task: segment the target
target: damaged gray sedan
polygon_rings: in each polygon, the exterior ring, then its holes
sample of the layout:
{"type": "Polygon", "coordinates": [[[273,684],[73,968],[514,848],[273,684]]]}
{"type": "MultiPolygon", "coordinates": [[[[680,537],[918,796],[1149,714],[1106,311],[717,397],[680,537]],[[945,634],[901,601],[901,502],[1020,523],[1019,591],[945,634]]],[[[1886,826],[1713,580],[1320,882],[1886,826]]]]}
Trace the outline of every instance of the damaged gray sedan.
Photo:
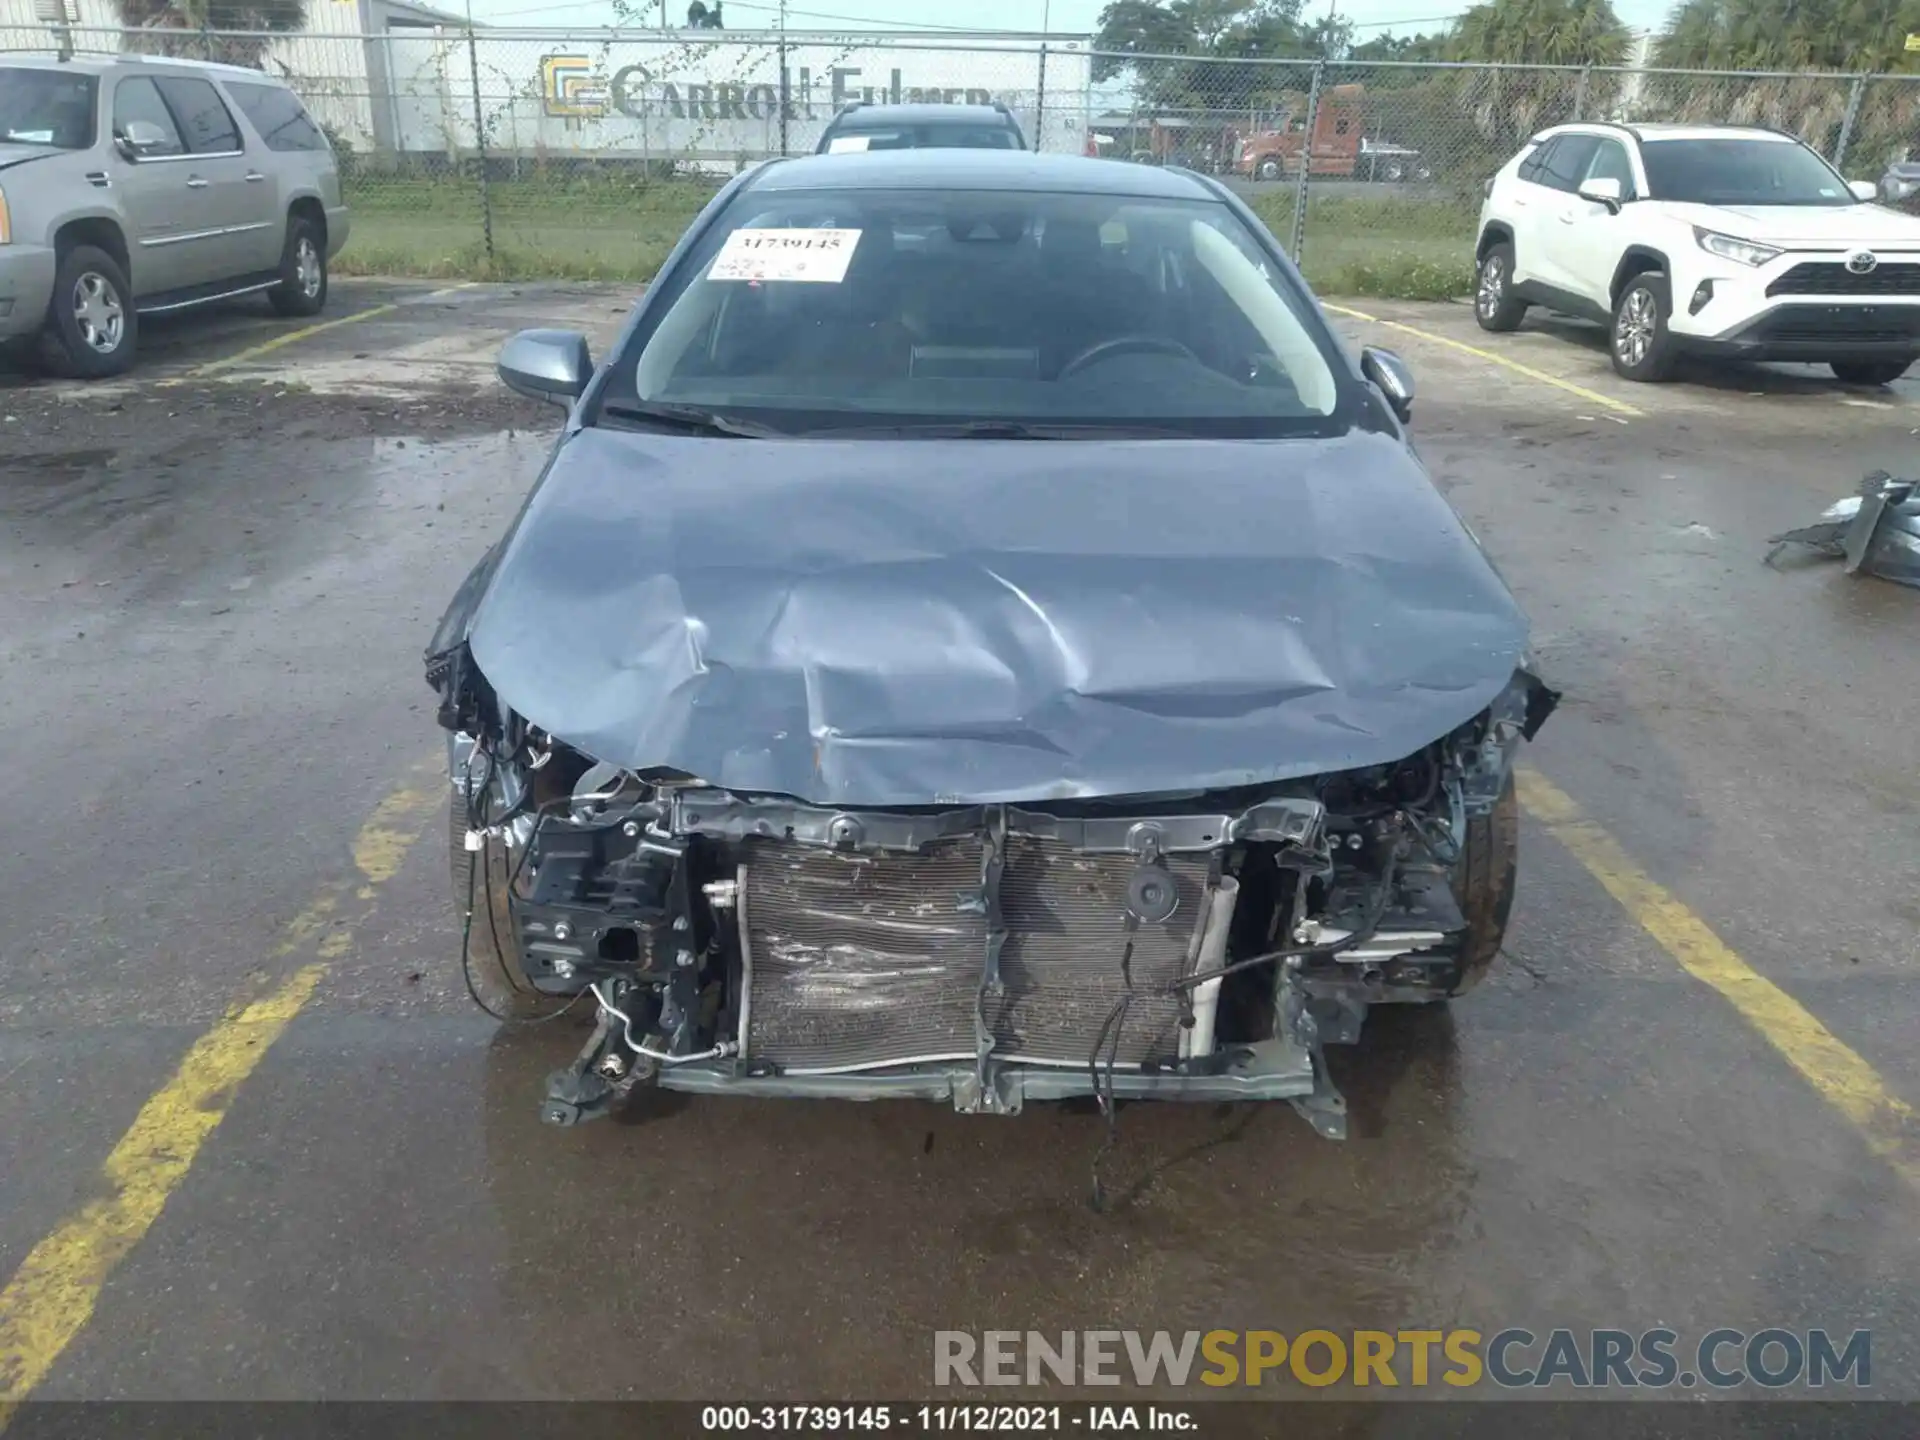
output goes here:
{"type": "Polygon", "coordinates": [[[1526,619],[1409,444],[1410,376],[1387,351],[1348,356],[1289,261],[1231,191],[1197,174],[1071,157],[950,151],[815,157],[766,164],[729,184],[687,233],[600,366],[580,336],[544,330],[514,337],[499,362],[507,385],[568,406],[568,422],[522,512],[458,592],[426,655],[450,743],[452,879],[469,990],[501,1019],[592,1018],[578,1061],[550,1077],[543,1114],[560,1125],[597,1115],[639,1085],[743,1095],[932,1099],[984,1113],[1062,1097],[1291,1100],[1326,1135],[1345,1133],[1322,1049],[1355,1040],[1370,1005],[1442,1003],[1474,986],[1496,958],[1515,892],[1517,831],[1512,762],[1557,699],[1526,667],[1526,619]]]}

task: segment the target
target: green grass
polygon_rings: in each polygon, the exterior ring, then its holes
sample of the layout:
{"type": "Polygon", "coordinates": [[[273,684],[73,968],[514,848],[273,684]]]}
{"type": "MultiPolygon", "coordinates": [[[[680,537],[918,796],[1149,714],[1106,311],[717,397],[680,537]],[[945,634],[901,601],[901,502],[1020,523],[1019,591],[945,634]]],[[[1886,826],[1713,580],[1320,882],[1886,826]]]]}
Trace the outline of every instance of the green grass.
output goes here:
{"type": "MultiPolygon", "coordinates": [[[[1331,296],[1426,300],[1446,300],[1472,292],[1476,212],[1453,201],[1343,195],[1316,197],[1309,192],[1301,264],[1305,276],[1318,293],[1331,296]]],[[[1291,249],[1294,227],[1294,197],[1290,194],[1258,195],[1252,206],[1285,248],[1291,249]]]]}
{"type": "MultiPolygon", "coordinates": [[[[488,259],[479,186],[475,178],[423,178],[377,173],[354,177],[347,191],[353,214],[353,236],[335,266],[342,273],[522,281],[539,279],[642,282],[653,276],[686,226],[715,191],[711,182],[613,176],[535,177],[493,181],[488,188],[494,254],[488,259]]],[[[1475,212],[1459,202],[1347,195],[1309,196],[1302,266],[1309,281],[1321,294],[1369,298],[1448,299],[1471,292],[1475,212]]],[[[1285,248],[1292,246],[1294,213],[1293,193],[1276,191],[1257,196],[1252,206],[1285,248]]]]}
{"type": "Polygon", "coordinates": [[[423,179],[376,173],[354,178],[346,192],[353,214],[351,239],[334,266],[342,273],[499,280],[561,279],[641,282],[650,279],[716,187],[696,181],[549,182],[533,180],[491,182],[484,212],[478,182],[472,179],[423,179]],[[489,262],[483,222],[491,215],[493,254],[489,262]]]}

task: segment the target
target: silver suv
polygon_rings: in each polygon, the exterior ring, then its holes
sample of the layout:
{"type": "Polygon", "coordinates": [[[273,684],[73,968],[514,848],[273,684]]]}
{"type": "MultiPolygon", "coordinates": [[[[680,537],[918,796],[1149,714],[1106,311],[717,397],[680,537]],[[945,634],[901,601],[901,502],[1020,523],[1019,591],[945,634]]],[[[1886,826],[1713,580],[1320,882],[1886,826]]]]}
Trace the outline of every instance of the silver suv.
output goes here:
{"type": "Polygon", "coordinates": [[[262,290],[282,316],[313,315],[326,304],[328,260],[343,246],[349,230],[336,161],[326,137],[287,86],[258,71],[225,65],[127,55],[75,57],[0,54],[0,341],[38,336],[46,363],[63,374],[89,379],[123,372],[133,361],[139,317],[262,290]]]}

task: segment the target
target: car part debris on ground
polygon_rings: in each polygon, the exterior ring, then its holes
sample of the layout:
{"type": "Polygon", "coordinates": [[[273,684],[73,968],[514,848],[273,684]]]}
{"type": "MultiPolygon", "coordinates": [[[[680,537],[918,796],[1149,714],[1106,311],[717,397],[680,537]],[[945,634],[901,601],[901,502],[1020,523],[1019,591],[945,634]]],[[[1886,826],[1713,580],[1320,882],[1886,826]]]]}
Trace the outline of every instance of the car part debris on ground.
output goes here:
{"type": "Polygon", "coordinates": [[[1790,545],[1799,545],[1821,557],[1843,560],[1847,573],[1864,573],[1905,585],[1920,587],[1920,492],[1920,485],[1876,470],[1864,479],[1857,494],[1841,499],[1825,511],[1818,523],[1770,537],[1772,548],[1765,559],[1770,565],[1790,545]]]}

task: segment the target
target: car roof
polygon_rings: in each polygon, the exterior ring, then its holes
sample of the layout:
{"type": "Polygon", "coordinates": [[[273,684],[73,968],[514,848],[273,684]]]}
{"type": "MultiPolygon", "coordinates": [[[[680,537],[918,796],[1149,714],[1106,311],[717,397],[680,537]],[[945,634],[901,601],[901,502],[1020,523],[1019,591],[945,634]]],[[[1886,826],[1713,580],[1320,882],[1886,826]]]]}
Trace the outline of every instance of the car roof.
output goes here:
{"type": "Polygon", "coordinates": [[[821,189],[959,189],[1081,193],[1152,198],[1218,201],[1219,195],[1206,180],[1185,170],[1064,154],[1014,150],[944,148],[895,150],[815,155],[769,161],[749,175],[748,187],[758,190],[821,189]]]}
{"type": "Polygon", "coordinates": [[[1563,134],[1630,135],[1643,142],[1671,140],[1740,139],[1801,143],[1796,137],[1788,133],[1763,127],[1720,124],[1693,124],[1678,122],[1575,122],[1549,127],[1530,138],[1529,144],[1538,144],[1550,137],[1563,134]]]}
{"type": "Polygon", "coordinates": [[[1698,124],[1689,124],[1673,122],[1660,122],[1636,125],[1632,127],[1643,141],[1729,138],[1794,143],[1800,143],[1795,136],[1778,131],[1754,126],[1698,124]]]}
{"type": "Polygon", "coordinates": [[[910,103],[856,104],[843,109],[833,118],[835,126],[954,124],[982,124],[1005,126],[1012,124],[1010,115],[995,106],[959,103],[911,102],[910,103]]]}
{"type": "Polygon", "coordinates": [[[191,71],[257,84],[283,85],[279,79],[258,69],[202,60],[125,52],[78,53],[66,60],[44,51],[0,51],[0,67],[28,68],[98,76],[118,67],[124,68],[161,67],[191,71]]]}

